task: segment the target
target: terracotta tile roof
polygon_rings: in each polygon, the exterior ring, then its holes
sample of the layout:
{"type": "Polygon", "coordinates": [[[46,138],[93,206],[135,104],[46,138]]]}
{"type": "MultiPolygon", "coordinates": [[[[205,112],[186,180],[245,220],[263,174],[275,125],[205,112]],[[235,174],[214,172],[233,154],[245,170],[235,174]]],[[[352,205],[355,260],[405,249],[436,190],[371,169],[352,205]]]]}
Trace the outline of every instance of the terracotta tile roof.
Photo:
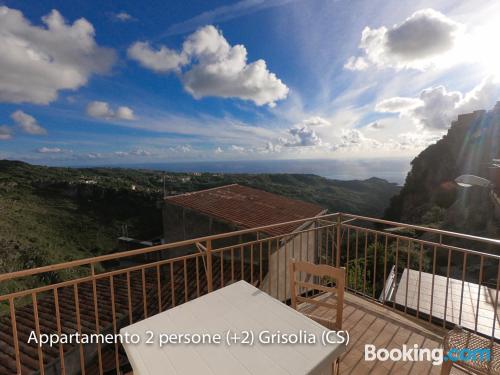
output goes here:
{"type": "MultiPolygon", "coordinates": [[[[241,228],[251,228],[314,217],[325,211],[322,207],[314,204],[290,198],[260,190],[235,184],[174,196],[165,198],[168,203],[187,208],[226,222],[232,223],[241,228]]],[[[298,228],[300,224],[281,226],[263,231],[271,235],[280,235],[289,233],[298,228]]]]}
{"type": "MultiPolygon", "coordinates": [[[[207,293],[206,277],[201,259],[197,263],[193,257],[185,261],[176,261],[173,267],[173,285],[170,276],[170,268],[169,264],[161,266],[161,307],[162,311],[172,307],[175,300],[175,306],[207,293]]],[[[35,328],[33,303],[28,303],[16,309],[16,319],[22,371],[22,375],[38,373],[39,365],[37,347],[35,343],[28,344],[28,338],[35,328]]],[[[213,257],[213,288],[217,289],[234,281],[243,279],[255,284],[259,278],[255,270],[252,277],[250,264],[246,264],[242,267],[240,262],[223,261],[225,266],[221,267],[219,257],[213,257]]],[[[0,374],[16,374],[16,364],[11,322],[9,316],[2,316],[0,320],[0,374]]],[[[94,310],[92,282],[78,283],[79,304],[82,332],[89,334],[96,332],[96,320],[94,310]]],[[[96,281],[100,333],[113,333],[110,279],[106,278],[96,281]]],[[[70,334],[77,331],[75,302],[73,286],[58,288],[62,333],[70,334]]],[[[57,333],[57,326],[54,299],[54,293],[41,293],[37,298],[41,334],[57,333]]],[[[115,297],[116,318],[118,329],[129,324],[128,291],[125,274],[113,277],[115,297]]],[[[145,315],[145,307],[143,298],[142,275],[141,271],[132,271],[130,274],[132,317],[133,322],[143,319],[145,315]]],[[[146,270],[146,307],[147,317],[159,313],[159,304],[156,267],[146,270]]],[[[44,345],[42,349],[46,374],[59,374],[59,347],[44,345]]],[[[76,364],[79,372],[79,346],[75,344],[64,344],[64,350],[66,367],[76,364]]],[[[102,346],[104,372],[115,369],[114,345],[102,346]]],[[[86,350],[85,358],[87,362],[86,374],[99,374],[97,357],[92,360],[92,354],[86,350]]],[[[121,353],[120,362],[127,364],[127,358],[121,353]]]]}

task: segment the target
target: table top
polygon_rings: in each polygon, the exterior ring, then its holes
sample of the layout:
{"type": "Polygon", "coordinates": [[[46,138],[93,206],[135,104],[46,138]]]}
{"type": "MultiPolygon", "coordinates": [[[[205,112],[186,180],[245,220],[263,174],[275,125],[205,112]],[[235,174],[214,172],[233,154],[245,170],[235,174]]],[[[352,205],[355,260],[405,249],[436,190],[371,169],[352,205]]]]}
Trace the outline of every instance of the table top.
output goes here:
{"type": "MultiPolygon", "coordinates": [[[[324,327],[244,281],[240,281],[121,329],[120,334],[138,335],[142,338],[138,344],[127,343],[123,344],[135,375],[192,374],[301,374],[319,374],[331,368],[331,363],[345,351],[345,344],[337,343],[323,345],[322,336],[328,330],[324,327]],[[175,334],[221,334],[222,344],[165,344],[160,348],[159,341],[161,336],[175,334]],[[300,337],[316,337],[316,343],[302,343],[292,344],[275,343],[271,344],[264,342],[269,336],[266,332],[259,341],[259,334],[263,331],[281,334],[294,334],[300,337]],[[247,345],[240,342],[227,344],[227,330],[241,335],[242,331],[253,332],[253,345],[247,345]],[[146,344],[148,337],[154,343],[146,344]]],[[[243,334],[239,337],[249,338],[249,334],[243,334]]]]}

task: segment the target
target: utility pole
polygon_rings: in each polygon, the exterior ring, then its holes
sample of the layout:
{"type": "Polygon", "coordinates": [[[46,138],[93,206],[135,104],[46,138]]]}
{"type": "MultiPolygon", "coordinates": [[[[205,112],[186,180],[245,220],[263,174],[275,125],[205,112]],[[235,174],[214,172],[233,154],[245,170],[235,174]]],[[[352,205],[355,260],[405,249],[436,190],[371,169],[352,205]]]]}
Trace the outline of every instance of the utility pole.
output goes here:
{"type": "Polygon", "coordinates": [[[166,182],[165,171],[163,174],[163,198],[167,197],[166,196],[166,182]]]}

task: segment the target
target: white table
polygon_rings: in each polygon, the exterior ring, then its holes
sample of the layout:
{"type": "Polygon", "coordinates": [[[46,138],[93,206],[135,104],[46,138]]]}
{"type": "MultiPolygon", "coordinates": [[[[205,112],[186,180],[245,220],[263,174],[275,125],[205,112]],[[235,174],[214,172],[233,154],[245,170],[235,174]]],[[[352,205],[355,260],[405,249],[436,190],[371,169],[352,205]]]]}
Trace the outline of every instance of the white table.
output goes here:
{"type": "Polygon", "coordinates": [[[326,328],[275,299],[244,281],[243,280],[124,328],[119,332],[140,335],[142,339],[139,344],[123,343],[135,375],[198,374],[253,374],[258,375],[273,374],[330,374],[333,362],[345,351],[345,344],[334,344],[322,345],[321,336],[326,328]],[[258,334],[264,330],[285,333],[297,333],[301,330],[316,335],[319,341],[315,344],[263,344],[258,339],[258,334]],[[222,344],[167,344],[160,348],[158,341],[160,333],[169,334],[173,333],[222,334],[223,340],[222,344]],[[233,344],[227,346],[225,334],[228,329],[234,332],[254,331],[254,345],[233,344]],[[147,330],[155,333],[154,344],[145,344],[147,330]]]}

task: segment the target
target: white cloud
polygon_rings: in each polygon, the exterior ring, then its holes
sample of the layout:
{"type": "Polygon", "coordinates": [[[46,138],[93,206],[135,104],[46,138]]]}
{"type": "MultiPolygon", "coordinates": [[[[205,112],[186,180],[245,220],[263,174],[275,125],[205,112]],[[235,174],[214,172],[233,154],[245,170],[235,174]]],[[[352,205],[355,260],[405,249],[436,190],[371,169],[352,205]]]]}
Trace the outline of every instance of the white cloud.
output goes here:
{"type": "Polygon", "coordinates": [[[121,158],[131,156],[149,156],[153,155],[153,153],[149,151],[142,149],[139,148],[132,151],[116,151],[112,154],[114,155],[121,158]]]}
{"type": "Polygon", "coordinates": [[[424,131],[422,132],[410,132],[399,134],[397,140],[394,145],[400,149],[404,150],[411,149],[415,149],[420,150],[425,148],[439,140],[442,136],[442,134],[429,133],[429,132],[424,131]]]}
{"type": "Polygon", "coordinates": [[[109,119],[113,118],[115,112],[111,110],[108,103],[100,101],[93,101],[88,104],[86,110],[87,115],[92,116],[90,117],[109,119]]]}
{"type": "Polygon", "coordinates": [[[42,147],[36,150],[39,153],[45,154],[52,153],[61,153],[64,151],[60,148],[56,147],[50,148],[52,147],[42,147]]]}
{"type": "Polygon", "coordinates": [[[127,52],[129,57],[139,62],[144,67],[159,73],[174,71],[179,71],[182,66],[188,63],[188,57],[184,52],[179,53],[164,46],[162,46],[156,50],[150,46],[149,42],[136,42],[129,47],[127,52]]]}
{"type": "Polygon", "coordinates": [[[222,148],[221,147],[217,147],[214,151],[215,154],[220,154],[224,152],[222,148]]]}
{"type": "Polygon", "coordinates": [[[395,97],[387,99],[381,101],[376,104],[375,109],[378,112],[396,113],[411,110],[423,105],[423,101],[417,98],[399,97],[395,97]]]}
{"type": "Polygon", "coordinates": [[[440,130],[448,128],[453,120],[460,114],[470,112],[474,110],[486,109],[493,105],[498,96],[499,86],[491,80],[487,79],[465,94],[458,91],[449,91],[443,86],[437,86],[424,89],[420,94],[418,98],[413,98],[397,97],[384,100],[378,103],[375,108],[378,112],[393,112],[412,119],[420,127],[430,129],[440,130]]]}
{"type": "Polygon", "coordinates": [[[373,131],[375,131],[380,130],[385,128],[385,125],[382,123],[377,121],[373,121],[375,122],[372,122],[367,125],[366,124],[366,129],[373,131]]]}
{"type": "Polygon", "coordinates": [[[103,155],[100,153],[89,153],[85,155],[86,158],[91,159],[99,159],[103,158],[103,155]]]}
{"type": "Polygon", "coordinates": [[[20,110],[18,110],[11,114],[11,117],[22,131],[28,134],[35,135],[46,135],[47,133],[46,129],[39,125],[36,119],[32,116],[20,110]]]}
{"type": "Polygon", "coordinates": [[[0,140],[8,140],[12,139],[12,129],[9,127],[5,125],[1,125],[3,126],[0,126],[0,140]]]}
{"type": "Polygon", "coordinates": [[[131,108],[125,106],[121,106],[117,108],[115,115],[116,118],[126,120],[134,120],[135,118],[133,111],[131,108]]]}
{"type": "Polygon", "coordinates": [[[369,67],[369,65],[364,57],[359,57],[351,56],[344,65],[344,68],[355,71],[356,70],[363,70],[369,67]]]}
{"type": "Polygon", "coordinates": [[[95,118],[99,118],[109,120],[115,119],[122,120],[134,120],[135,118],[133,110],[125,106],[121,106],[116,109],[116,111],[111,108],[107,102],[99,101],[93,101],[88,104],[86,110],[87,115],[95,118]]]}
{"type": "Polygon", "coordinates": [[[363,29],[359,47],[363,52],[362,56],[351,56],[344,67],[353,70],[362,70],[367,68],[370,63],[378,67],[411,68],[423,69],[430,65],[437,63],[442,56],[454,48],[464,26],[452,20],[436,10],[430,9],[423,9],[414,13],[401,23],[388,28],[384,26],[374,29],[367,27],[363,29]]]}
{"type": "Polygon", "coordinates": [[[331,122],[326,119],[319,116],[313,116],[302,121],[302,124],[306,126],[327,126],[331,125],[331,122]]]}
{"type": "Polygon", "coordinates": [[[422,105],[410,110],[410,113],[421,126],[429,128],[444,129],[450,126],[453,119],[458,114],[457,111],[460,111],[459,104],[462,99],[462,94],[457,91],[449,91],[443,86],[437,86],[423,90],[420,94],[420,100],[422,100],[422,105]]]}
{"type": "Polygon", "coordinates": [[[258,152],[265,154],[270,153],[276,153],[281,151],[282,149],[282,145],[280,144],[275,144],[270,141],[268,141],[265,146],[265,147],[258,149],[258,152]]]}
{"type": "Polygon", "coordinates": [[[192,151],[193,150],[191,145],[187,144],[185,145],[178,145],[174,147],[170,147],[169,150],[173,152],[180,153],[188,153],[192,151]]]}
{"type": "Polygon", "coordinates": [[[245,148],[240,146],[235,145],[231,145],[230,149],[231,151],[240,152],[244,152],[245,150],[245,148]]]}
{"type": "Polygon", "coordinates": [[[293,140],[285,142],[285,146],[290,147],[302,147],[321,146],[323,143],[321,139],[314,130],[304,125],[305,126],[297,126],[288,130],[289,134],[293,136],[293,140]]]}
{"type": "Polygon", "coordinates": [[[151,156],[152,154],[151,152],[143,149],[139,149],[132,151],[131,154],[137,156],[151,156]]]}
{"type": "Polygon", "coordinates": [[[246,48],[242,45],[231,46],[224,37],[221,32],[211,25],[199,29],[188,37],[183,44],[182,50],[178,52],[161,45],[159,49],[154,49],[146,42],[136,42],[128,49],[128,55],[144,66],[157,72],[177,71],[185,90],[197,99],[209,96],[228,98],[238,98],[252,101],[257,105],[265,105],[274,106],[276,101],[287,98],[289,89],[285,84],[267,69],[266,62],[261,59],[248,64],[246,48]]]}
{"type": "Polygon", "coordinates": [[[365,148],[371,149],[375,148],[379,148],[383,145],[380,142],[372,138],[365,137],[362,132],[356,129],[343,129],[341,135],[340,142],[332,146],[332,150],[335,151],[339,149],[365,148]]]}
{"type": "Polygon", "coordinates": [[[56,99],[59,90],[68,89],[74,90],[86,84],[91,74],[98,74],[107,72],[115,59],[115,53],[110,49],[99,47],[94,40],[95,32],[93,26],[86,20],[82,18],[77,20],[72,24],[67,24],[61,14],[55,10],[42,18],[46,27],[34,26],[25,18],[21,12],[4,6],[0,6],[0,74],[0,101],[16,103],[27,102],[39,104],[47,104],[56,99]]]}
{"type": "Polygon", "coordinates": [[[132,21],[135,19],[129,13],[122,11],[121,12],[114,14],[113,13],[113,18],[119,21],[124,22],[132,21]]]}
{"type": "Polygon", "coordinates": [[[323,128],[332,125],[330,121],[320,116],[314,116],[306,118],[292,127],[293,128],[288,129],[288,134],[292,136],[291,139],[281,138],[278,143],[274,144],[272,142],[268,142],[264,152],[273,152],[280,151],[282,145],[286,147],[307,147],[328,146],[323,141],[321,137],[317,132],[323,128]]]}

